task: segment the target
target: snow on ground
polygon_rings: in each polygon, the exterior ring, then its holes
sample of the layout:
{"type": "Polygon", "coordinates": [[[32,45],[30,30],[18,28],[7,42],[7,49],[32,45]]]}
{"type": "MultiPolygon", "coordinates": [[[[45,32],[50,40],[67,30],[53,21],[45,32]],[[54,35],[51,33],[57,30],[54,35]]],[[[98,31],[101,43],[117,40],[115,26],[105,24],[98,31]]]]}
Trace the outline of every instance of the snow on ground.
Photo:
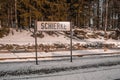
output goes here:
{"type": "MultiPolygon", "coordinates": [[[[17,44],[21,45],[30,44],[35,44],[34,40],[35,42],[35,40],[32,36],[31,38],[32,33],[28,31],[23,31],[21,32],[15,32],[15,34],[14,35],[10,34],[9,35],[9,36],[4,37],[0,39],[0,44],[17,44]]],[[[45,37],[43,38],[38,38],[38,44],[42,44],[41,43],[45,44],[58,43],[69,43],[69,41],[70,43],[69,38],[65,38],[65,36],[61,35],[59,37],[55,36],[54,38],[54,36],[50,36],[46,34],[45,33],[45,37]]]]}
{"type": "MultiPolygon", "coordinates": [[[[11,53],[0,53],[0,60],[1,58],[0,62],[10,62],[14,60],[15,61],[23,61],[32,60],[32,61],[34,60],[29,58],[29,57],[33,57],[34,59],[35,56],[35,52],[27,52],[23,53],[25,52],[18,53],[14,53],[10,52],[11,53]],[[28,59],[22,59],[20,58],[25,58],[28,57],[28,59]],[[11,58],[17,58],[15,60],[13,59],[8,59],[11,58]],[[1,60],[4,59],[6,60],[1,60]]],[[[73,55],[83,55],[87,54],[85,55],[94,54],[102,54],[107,53],[105,54],[114,53],[112,54],[110,55],[120,55],[120,54],[113,54],[115,53],[119,53],[120,51],[119,49],[111,49],[113,50],[108,49],[107,51],[104,51],[104,49],[94,49],[90,50],[74,50],[72,54],[73,55]]],[[[70,51],[57,51],[55,52],[38,52],[38,57],[48,57],[46,58],[39,58],[39,60],[52,60],[59,59],[63,59],[63,57],[52,58],[55,56],[69,56],[70,55],[70,51]]]]}
{"type": "MultiPolygon", "coordinates": [[[[1,38],[0,39],[0,44],[17,44],[21,45],[30,44],[31,45],[36,43],[34,42],[35,40],[32,36],[31,38],[32,32],[23,30],[22,32],[18,32],[14,31],[14,35],[10,34],[8,36],[1,38]]],[[[49,35],[44,33],[45,37],[43,38],[38,38],[38,44],[42,44],[40,43],[45,44],[60,43],[68,43],[69,45],[70,41],[70,38],[69,38],[62,33],[60,33],[59,31],[58,36],[53,35],[55,36],[49,36],[49,35]]],[[[100,38],[96,39],[93,39],[89,38],[91,39],[86,39],[82,40],[78,39],[73,39],[73,44],[78,43],[84,44],[89,43],[96,42],[109,43],[113,43],[117,45],[120,45],[120,40],[111,40],[113,39],[104,40],[104,38],[98,39],[100,38]]]]}
{"type": "Polygon", "coordinates": [[[43,75],[39,76],[41,75],[32,75],[26,76],[8,77],[3,78],[1,79],[12,80],[120,80],[120,65],[118,66],[107,67],[97,68],[87,69],[83,69],[71,71],[62,72],[58,73],[43,75]]]}
{"type": "MultiPolygon", "coordinates": [[[[92,69],[82,70],[72,71],[67,73],[65,72],[60,74],[56,74],[46,77],[39,78],[41,77],[35,78],[30,79],[32,78],[28,78],[28,80],[118,80],[119,79],[120,80],[120,68],[119,70],[120,66],[118,67],[119,66],[115,67],[111,67],[115,69],[110,69],[109,71],[109,67],[100,69],[92,69]]],[[[26,79],[21,79],[24,80],[26,79]]]]}
{"type": "Polygon", "coordinates": [[[55,68],[66,67],[79,66],[86,65],[91,64],[89,65],[95,64],[111,62],[116,62],[120,61],[120,55],[114,55],[116,56],[113,56],[105,57],[106,56],[100,57],[101,56],[97,57],[99,56],[95,57],[97,56],[91,57],[93,56],[87,57],[75,57],[73,58],[73,62],[70,62],[70,58],[59,60],[52,60],[54,61],[49,60],[45,61],[43,60],[39,60],[39,65],[35,65],[35,58],[34,61],[30,61],[18,62],[20,61],[16,62],[12,61],[14,62],[0,62],[0,71],[10,71],[23,70],[34,69],[32,70],[37,69],[44,69],[42,68],[47,69],[55,68]]]}
{"type": "Polygon", "coordinates": [[[6,76],[0,77],[0,80],[57,80],[55,79],[60,80],[112,80],[119,79],[120,77],[120,66],[119,64],[115,66],[100,66],[98,65],[102,63],[105,64],[112,63],[116,64],[116,62],[120,62],[120,56],[115,56],[113,57],[105,57],[101,58],[97,57],[82,58],[78,58],[74,59],[72,63],[68,60],[54,61],[45,61],[47,62],[41,61],[40,60],[39,65],[35,65],[35,62],[18,62],[4,63],[0,63],[1,67],[0,65],[0,72],[8,72],[8,73],[12,71],[12,72],[16,71],[21,72],[19,71],[34,70],[32,71],[37,70],[46,69],[48,70],[58,68],[56,69],[62,68],[66,68],[66,67],[70,68],[71,67],[76,67],[93,65],[95,64],[99,66],[95,67],[91,67],[78,69],[76,68],[78,70],[71,70],[54,73],[46,74],[39,74],[41,73],[35,74],[25,75],[11,76],[6,74],[6,76]],[[27,77],[29,78],[24,78],[27,77]],[[19,79],[20,78],[22,79],[19,79]]]}

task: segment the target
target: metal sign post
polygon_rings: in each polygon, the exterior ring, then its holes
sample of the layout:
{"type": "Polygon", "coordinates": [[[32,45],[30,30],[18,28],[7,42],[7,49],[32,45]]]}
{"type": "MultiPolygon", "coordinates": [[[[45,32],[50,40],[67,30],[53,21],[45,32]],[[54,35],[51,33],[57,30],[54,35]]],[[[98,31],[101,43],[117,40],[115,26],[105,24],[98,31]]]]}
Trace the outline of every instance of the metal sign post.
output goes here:
{"type": "Polygon", "coordinates": [[[37,48],[37,21],[35,19],[35,26],[34,30],[35,40],[35,53],[36,61],[36,65],[38,65],[38,61],[37,48]]]}
{"type": "Polygon", "coordinates": [[[70,21],[70,56],[71,54],[70,62],[72,62],[72,35],[73,37],[72,28],[72,23],[70,21]]]}

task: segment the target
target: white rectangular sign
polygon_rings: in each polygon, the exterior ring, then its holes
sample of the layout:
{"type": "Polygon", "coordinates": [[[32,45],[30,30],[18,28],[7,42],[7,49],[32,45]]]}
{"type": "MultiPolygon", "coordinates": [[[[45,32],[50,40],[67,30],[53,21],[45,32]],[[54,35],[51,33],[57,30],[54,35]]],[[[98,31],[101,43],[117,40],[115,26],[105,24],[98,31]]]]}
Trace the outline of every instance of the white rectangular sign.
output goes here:
{"type": "Polygon", "coordinates": [[[64,22],[60,21],[62,22],[55,21],[57,22],[49,21],[38,21],[37,24],[37,30],[40,31],[70,31],[70,22],[66,22],[68,21],[64,22]]]}

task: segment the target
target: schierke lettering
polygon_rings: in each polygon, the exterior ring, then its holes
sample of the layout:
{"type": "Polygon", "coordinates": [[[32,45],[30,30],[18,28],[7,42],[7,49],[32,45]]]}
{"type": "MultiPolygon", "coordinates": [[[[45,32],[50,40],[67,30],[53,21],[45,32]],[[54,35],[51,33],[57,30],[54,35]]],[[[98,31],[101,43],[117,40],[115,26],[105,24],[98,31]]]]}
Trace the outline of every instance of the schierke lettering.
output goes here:
{"type": "Polygon", "coordinates": [[[62,29],[66,30],[66,25],[65,24],[55,23],[41,23],[41,29],[61,29],[62,31],[62,29]]]}

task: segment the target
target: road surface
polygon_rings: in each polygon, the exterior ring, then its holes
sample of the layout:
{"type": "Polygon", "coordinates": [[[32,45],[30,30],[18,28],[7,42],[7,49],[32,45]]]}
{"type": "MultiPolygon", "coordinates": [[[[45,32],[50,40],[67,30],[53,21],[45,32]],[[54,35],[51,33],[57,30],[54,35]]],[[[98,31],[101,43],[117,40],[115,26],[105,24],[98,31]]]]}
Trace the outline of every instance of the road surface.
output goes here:
{"type": "Polygon", "coordinates": [[[35,75],[31,75],[25,76],[26,75],[22,76],[17,76],[13,78],[12,76],[12,78],[8,77],[3,79],[4,80],[120,80],[120,65],[116,65],[118,66],[105,67],[95,68],[86,69],[82,69],[70,71],[66,71],[57,73],[40,75],[39,74],[35,75]]]}

